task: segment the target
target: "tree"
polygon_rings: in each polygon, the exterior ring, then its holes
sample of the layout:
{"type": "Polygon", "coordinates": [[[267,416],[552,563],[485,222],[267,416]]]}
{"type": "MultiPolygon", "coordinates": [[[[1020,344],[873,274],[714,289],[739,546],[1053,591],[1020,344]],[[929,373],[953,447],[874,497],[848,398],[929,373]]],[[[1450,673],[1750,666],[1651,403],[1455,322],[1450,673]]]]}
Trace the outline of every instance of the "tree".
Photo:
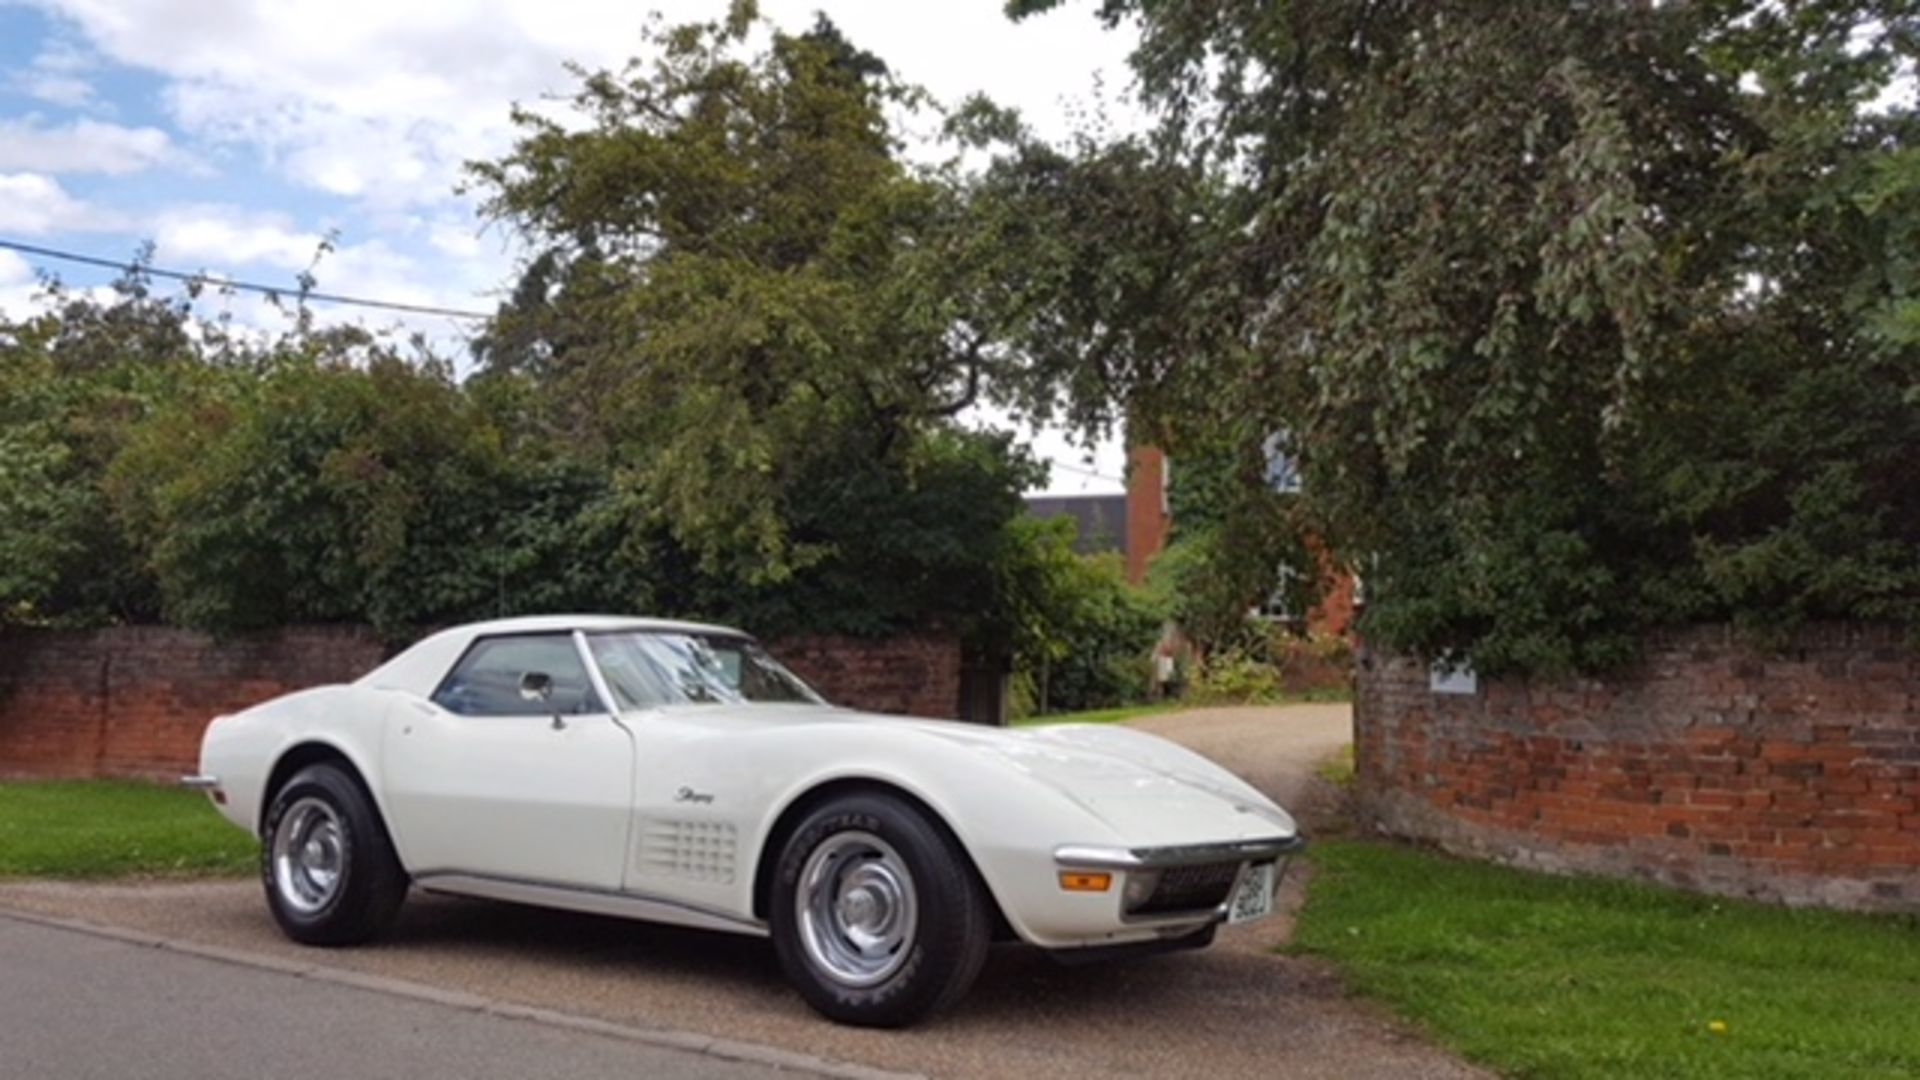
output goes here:
{"type": "Polygon", "coordinates": [[[321,329],[301,304],[283,334],[238,334],[194,316],[191,299],[154,301],[137,270],[116,302],[75,298],[36,320],[0,326],[0,619],[38,623],[161,619],[225,634],[299,622],[365,622],[393,641],[435,624],[540,610],[626,610],[714,618],[770,635],[821,632],[880,635],[937,625],[987,650],[1007,646],[1014,595],[1001,564],[1025,557],[1019,493],[1041,477],[1037,464],[1008,437],[967,430],[952,418],[982,393],[1003,352],[988,321],[1000,252],[967,230],[967,193],[955,166],[907,166],[890,117],[923,101],[825,21],[750,53],[751,8],[740,4],[727,22],[656,31],[650,61],[583,78],[584,127],[520,116],[526,136],[503,160],[473,167],[493,212],[522,231],[533,251],[511,300],[475,344],[481,370],[466,381],[416,347],[356,328],[321,329]]]}
{"type": "MultiPolygon", "coordinates": [[[[748,52],[753,5],[737,3],[727,21],[654,31],[651,58],[615,72],[584,73],[576,125],[520,110],[521,140],[507,157],[471,166],[491,216],[514,227],[533,250],[519,288],[479,350],[487,378],[525,373],[552,395],[548,421],[610,466],[622,494],[717,581],[754,591],[839,559],[838,575],[861,573],[858,546],[893,501],[959,460],[971,461],[1011,484],[1023,469],[1004,443],[981,441],[955,458],[942,449],[967,440],[948,421],[980,397],[997,345],[965,280],[981,252],[966,233],[963,195],[949,173],[905,165],[890,112],[914,113],[924,100],[823,18],[802,35],[774,31],[764,52],[748,52]]],[[[992,500],[1002,520],[1017,509],[1013,488],[992,500]]]]}
{"type": "MultiPolygon", "coordinates": [[[[1912,70],[1920,22],[1909,3],[1862,0],[1784,5],[1758,0],[1570,5],[1321,0],[1187,4],[1108,0],[1101,15],[1142,24],[1136,70],[1163,123],[1153,142],[1165,168],[1212,179],[1222,195],[1199,203],[1163,306],[1196,313],[1215,329],[1173,327],[1112,304],[1090,319],[1122,354],[1189,345],[1161,370],[1139,369],[1081,411],[1120,407],[1173,428],[1233,410],[1253,429],[1292,432],[1315,520],[1339,557],[1365,566],[1368,636],[1392,648],[1471,653],[1482,670],[1600,667],[1628,658],[1648,626],[1725,617],[1775,634],[1808,618],[1920,620],[1920,366],[1915,334],[1916,112],[1895,76],[1912,70]]],[[[1043,356],[1054,320],[1034,320],[1043,356]]],[[[1015,16],[1053,4],[1014,0],[1015,16]]],[[[1074,384],[1042,370],[1041,387],[1074,384]]]]}
{"type": "MultiPolygon", "coordinates": [[[[183,304],[155,298],[138,266],[114,284],[118,300],[103,304],[49,283],[43,291],[44,312],[0,325],[0,622],[82,624],[108,620],[153,618],[159,604],[155,589],[115,523],[101,477],[141,419],[195,388],[197,348],[185,330],[186,312],[183,304]]],[[[217,328],[203,340],[219,341],[217,328]]]]}
{"type": "Polygon", "coordinates": [[[1004,599],[995,609],[1006,613],[1005,650],[1013,662],[1016,706],[1029,705],[1034,712],[1064,712],[1119,705],[1143,696],[1148,686],[1147,660],[1166,615],[1158,599],[1128,584],[1120,558],[1113,552],[1083,556],[1073,551],[1074,523],[1066,518],[1040,519],[1026,516],[1012,526],[1007,554],[997,561],[997,588],[1004,599]]]}

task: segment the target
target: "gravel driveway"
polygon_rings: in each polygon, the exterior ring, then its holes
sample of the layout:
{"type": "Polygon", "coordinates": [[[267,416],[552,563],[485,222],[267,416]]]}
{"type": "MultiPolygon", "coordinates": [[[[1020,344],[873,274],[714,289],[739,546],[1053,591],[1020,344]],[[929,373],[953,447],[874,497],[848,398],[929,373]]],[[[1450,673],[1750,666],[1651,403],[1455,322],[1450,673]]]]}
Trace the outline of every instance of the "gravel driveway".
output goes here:
{"type": "MultiPolygon", "coordinates": [[[[1021,947],[997,947],[972,994],[953,1010],[909,1032],[882,1032],[838,1027],[816,1017],[782,982],[767,944],[749,939],[415,893],[394,935],[377,946],[318,952],[289,944],[274,929],[253,881],[98,885],[35,882],[0,885],[0,905],[421,983],[645,1027],[670,1028],[769,1044],[842,1061],[938,1076],[1083,1075],[1322,1077],[1445,1077],[1481,1075],[1367,1007],[1345,1000],[1335,979],[1316,962],[1271,955],[1291,928],[1285,914],[1247,927],[1223,928],[1213,949],[1070,969],[1021,947]]],[[[1194,746],[1292,806],[1311,796],[1315,766],[1345,743],[1351,726],[1345,705],[1199,710],[1136,721],[1138,725],[1194,746]]]]}

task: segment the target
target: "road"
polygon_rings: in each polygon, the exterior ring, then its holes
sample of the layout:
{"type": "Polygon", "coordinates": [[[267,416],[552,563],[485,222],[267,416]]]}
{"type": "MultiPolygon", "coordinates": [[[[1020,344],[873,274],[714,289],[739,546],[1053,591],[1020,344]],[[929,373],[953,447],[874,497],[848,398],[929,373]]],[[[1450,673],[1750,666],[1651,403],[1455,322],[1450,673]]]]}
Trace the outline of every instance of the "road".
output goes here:
{"type": "MultiPolygon", "coordinates": [[[[1375,1010],[1347,999],[1333,973],[1310,959],[1273,955],[1288,934],[1298,877],[1282,886],[1282,915],[1243,927],[1223,928],[1213,949],[1069,969],[1026,947],[997,947],[973,992],[951,1011],[907,1032],[839,1028],[816,1017],[781,980],[769,946],[756,940],[414,893],[393,936],[374,947],[321,951],[301,948],[280,937],[252,881],[98,885],[47,883],[0,884],[0,904],[265,955],[288,963],[321,964],[643,1027],[671,1029],[780,1047],[836,1061],[943,1077],[1073,1074],[1182,1077],[1469,1077],[1482,1075],[1375,1010]]],[[[1315,767],[1347,742],[1351,723],[1345,706],[1199,710],[1139,721],[1140,726],[1193,745],[1292,806],[1313,800],[1315,767]]]]}
{"type": "Polygon", "coordinates": [[[1334,794],[1317,776],[1317,768],[1350,744],[1352,732],[1350,704],[1304,704],[1284,707],[1228,707],[1197,709],[1135,719],[1131,726],[1169,738],[1229,768],[1247,782],[1300,817],[1310,833],[1317,820],[1333,808],[1334,794]]]}
{"type": "Polygon", "coordinates": [[[518,1080],[545,1075],[587,1080],[669,1077],[687,1080],[758,1080],[795,1074],[694,1053],[657,1047],[187,955],[0,917],[0,1076],[70,1080],[256,1080],[261,1076],[457,1078],[461,1080],[518,1080]]]}

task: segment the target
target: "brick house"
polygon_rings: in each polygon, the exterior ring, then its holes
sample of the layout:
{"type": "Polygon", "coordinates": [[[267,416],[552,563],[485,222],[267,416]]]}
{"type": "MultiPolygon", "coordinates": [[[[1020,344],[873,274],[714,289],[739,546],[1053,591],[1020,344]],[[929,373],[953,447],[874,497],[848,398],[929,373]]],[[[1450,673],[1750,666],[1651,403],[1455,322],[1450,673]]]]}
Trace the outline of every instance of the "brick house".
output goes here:
{"type": "MultiPolygon", "coordinates": [[[[1073,517],[1078,525],[1075,549],[1083,554],[1113,551],[1121,553],[1130,583],[1143,583],[1152,560],[1168,545],[1172,524],[1169,494],[1173,464],[1171,457],[1155,445],[1130,446],[1124,494],[1053,495],[1026,497],[1027,511],[1041,518],[1073,517]]],[[[1329,566],[1321,569],[1330,576],[1322,601],[1303,616],[1310,633],[1350,634],[1358,600],[1355,577],[1341,569],[1329,566]]],[[[1298,475],[1275,447],[1269,447],[1269,482],[1282,491],[1298,491],[1298,475]]],[[[1293,621],[1301,617],[1284,609],[1278,584],[1273,594],[1252,604],[1253,614],[1275,621],[1293,621]]],[[[1276,574],[1299,573],[1299,568],[1280,567],[1276,574]]]]}

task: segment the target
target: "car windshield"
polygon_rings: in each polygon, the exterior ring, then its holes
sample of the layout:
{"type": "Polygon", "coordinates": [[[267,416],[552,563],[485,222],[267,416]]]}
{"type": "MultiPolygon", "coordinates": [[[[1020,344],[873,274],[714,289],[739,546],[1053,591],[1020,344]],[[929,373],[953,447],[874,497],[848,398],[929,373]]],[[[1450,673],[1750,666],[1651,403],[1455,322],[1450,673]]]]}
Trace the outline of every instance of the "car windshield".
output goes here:
{"type": "Polygon", "coordinates": [[[733,635],[656,631],[624,631],[588,634],[590,648],[598,667],[622,709],[642,709],[665,705],[695,703],[790,703],[825,704],[822,698],[751,639],[733,635]]]}

